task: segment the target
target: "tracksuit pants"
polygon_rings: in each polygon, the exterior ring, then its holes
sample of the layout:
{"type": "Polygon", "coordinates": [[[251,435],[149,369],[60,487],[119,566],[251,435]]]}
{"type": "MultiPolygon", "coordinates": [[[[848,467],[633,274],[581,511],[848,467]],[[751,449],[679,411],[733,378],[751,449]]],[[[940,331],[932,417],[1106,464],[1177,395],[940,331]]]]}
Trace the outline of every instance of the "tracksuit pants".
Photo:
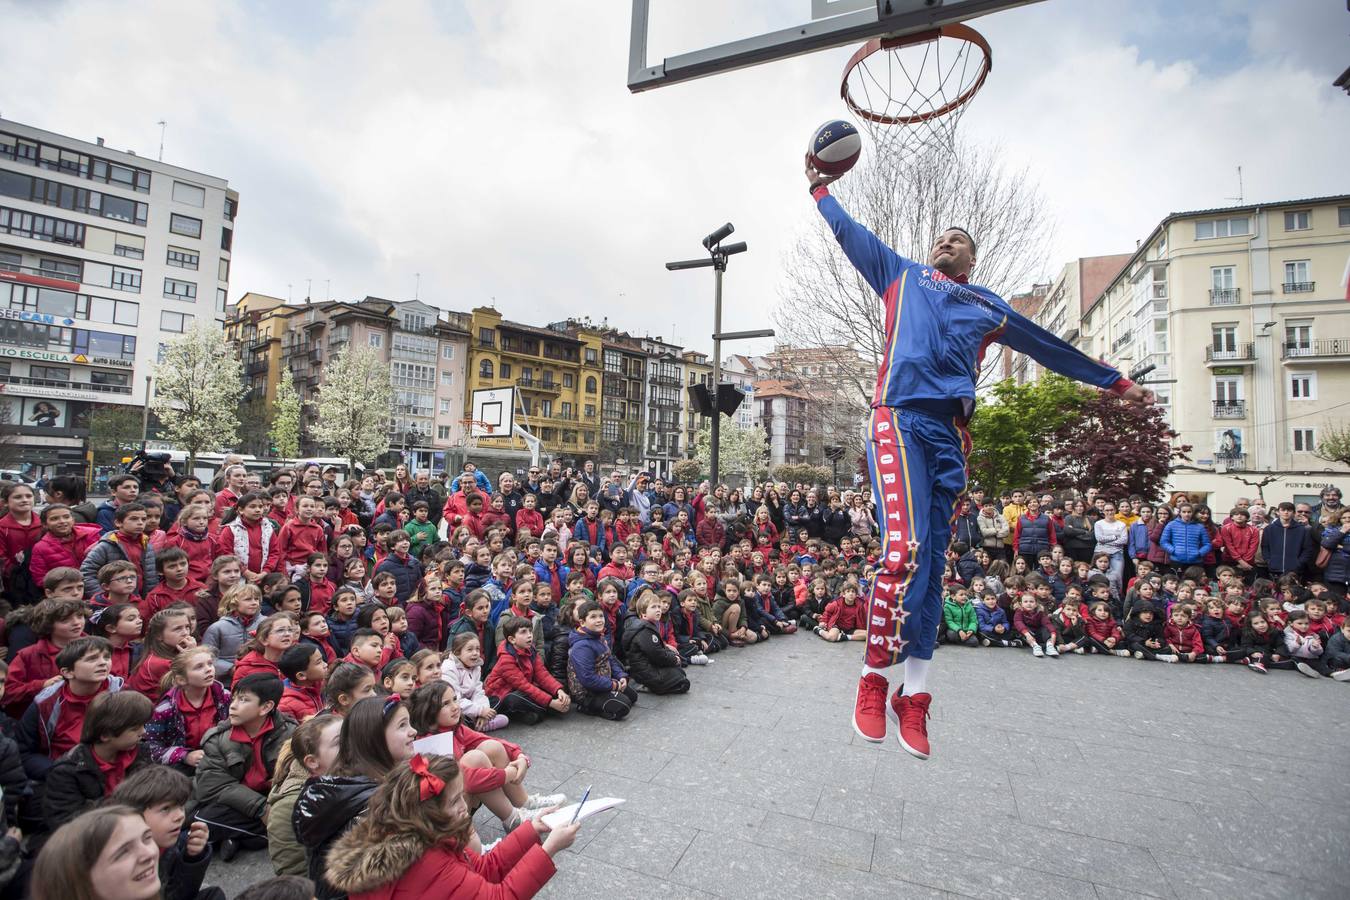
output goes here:
{"type": "Polygon", "coordinates": [[[942,574],[959,496],[966,487],[966,458],[970,449],[970,435],[957,419],[944,420],[912,409],[874,407],[870,418],[867,460],[881,528],[881,563],[869,595],[865,670],[880,671],[903,662],[906,658],[931,659],[942,618],[942,574]]]}

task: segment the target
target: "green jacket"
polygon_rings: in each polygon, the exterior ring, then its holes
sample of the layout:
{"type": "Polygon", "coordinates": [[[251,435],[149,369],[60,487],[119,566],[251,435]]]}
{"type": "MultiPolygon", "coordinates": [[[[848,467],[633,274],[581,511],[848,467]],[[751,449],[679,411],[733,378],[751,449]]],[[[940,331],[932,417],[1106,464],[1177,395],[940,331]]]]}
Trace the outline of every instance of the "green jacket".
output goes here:
{"type": "Polygon", "coordinates": [[[958,604],[950,599],[945,599],[943,606],[943,617],[946,628],[950,630],[963,631],[974,633],[978,630],[978,622],[974,604],[968,601],[964,605],[958,604]]]}
{"type": "MultiPolygon", "coordinates": [[[[728,609],[733,605],[733,601],[729,600],[723,596],[719,596],[713,605],[713,609],[717,622],[720,624],[728,609]]],[[[747,617],[743,598],[738,598],[734,603],[738,606],[739,612],[735,627],[739,629],[746,627],[747,617]]]]}
{"type": "Polygon", "coordinates": [[[419,524],[413,519],[404,525],[403,530],[411,537],[410,555],[415,559],[419,559],[422,549],[427,546],[436,543],[439,538],[437,525],[429,521],[424,524],[419,524]]]}
{"type": "Polygon", "coordinates": [[[292,822],[292,811],[309,775],[302,765],[293,762],[288,775],[274,784],[268,796],[268,816],[266,824],[268,839],[268,852],[275,874],[306,876],[308,871],[305,849],[296,838],[292,822]]]}
{"type": "MultiPolygon", "coordinates": [[[[195,774],[192,798],[193,809],[212,803],[220,803],[251,819],[260,819],[268,795],[250,789],[242,782],[252,760],[252,745],[233,741],[230,736],[233,726],[226,719],[210,729],[203,738],[201,746],[203,753],[195,774]]],[[[296,726],[290,718],[273,712],[273,729],[263,736],[262,761],[268,773],[273,773],[280,750],[296,726]]]]}

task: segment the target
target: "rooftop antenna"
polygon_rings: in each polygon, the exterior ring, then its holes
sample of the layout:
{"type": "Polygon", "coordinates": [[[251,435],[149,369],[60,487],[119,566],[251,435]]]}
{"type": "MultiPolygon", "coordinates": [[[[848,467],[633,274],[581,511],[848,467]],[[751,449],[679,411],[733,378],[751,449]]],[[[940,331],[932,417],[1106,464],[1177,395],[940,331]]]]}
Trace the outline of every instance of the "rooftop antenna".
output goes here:
{"type": "Polygon", "coordinates": [[[312,296],[312,279],[307,277],[306,282],[307,286],[306,295],[306,301],[308,302],[312,296]]]}
{"type": "Polygon", "coordinates": [[[1239,185],[1238,195],[1235,197],[1225,197],[1226,200],[1235,201],[1241,206],[1244,202],[1244,194],[1242,170],[1242,166],[1238,165],[1237,168],[1237,174],[1239,185]]]}
{"type": "Polygon", "coordinates": [[[325,279],[325,302],[328,302],[330,299],[330,293],[331,279],[325,279]]]}
{"type": "Polygon", "coordinates": [[[288,282],[287,288],[288,286],[288,298],[287,300],[288,304],[292,302],[293,299],[292,294],[292,284],[288,282]]]}
{"type": "Polygon", "coordinates": [[[419,301],[420,297],[420,272],[415,274],[415,286],[414,299],[419,301]]]}
{"type": "Polygon", "coordinates": [[[164,140],[167,123],[164,119],[157,122],[161,129],[161,135],[159,149],[158,160],[162,163],[164,148],[164,140]]]}

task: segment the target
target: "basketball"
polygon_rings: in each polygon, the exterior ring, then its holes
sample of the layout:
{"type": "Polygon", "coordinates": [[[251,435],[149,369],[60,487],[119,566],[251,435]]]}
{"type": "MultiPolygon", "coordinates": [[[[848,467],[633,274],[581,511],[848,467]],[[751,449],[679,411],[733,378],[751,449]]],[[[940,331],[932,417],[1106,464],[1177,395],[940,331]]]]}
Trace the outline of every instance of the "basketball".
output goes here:
{"type": "Polygon", "coordinates": [[[861,137],[855,126],[846,120],[833,120],[824,124],[814,132],[808,151],[812,166],[822,174],[833,176],[841,175],[852,169],[861,154],[861,137]]]}

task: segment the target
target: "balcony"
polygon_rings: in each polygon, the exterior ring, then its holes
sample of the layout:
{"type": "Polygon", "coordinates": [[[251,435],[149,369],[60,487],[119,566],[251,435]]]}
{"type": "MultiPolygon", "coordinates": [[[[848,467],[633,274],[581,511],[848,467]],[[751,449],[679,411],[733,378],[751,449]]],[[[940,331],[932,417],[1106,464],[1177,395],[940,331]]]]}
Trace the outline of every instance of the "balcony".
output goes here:
{"type": "Polygon", "coordinates": [[[71,273],[49,268],[23,266],[10,263],[0,263],[0,271],[12,273],[12,275],[1,280],[32,284],[75,292],[79,290],[79,285],[82,278],[82,264],[80,273],[71,273]]]}
{"type": "Polygon", "coordinates": [[[653,396],[651,400],[651,405],[658,407],[662,407],[679,408],[681,404],[678,398],[666,398],[653,396]]]}
{"type": "Polygon", "coordinates": [[[1317,339],[1298,342],[1285,342],[1282,346],[1282,358],[1286,363],[1327,362],[1338,362],[1350,360],[1350,339],[1343,338],[1317,339]]]}
{"type": "Polygon", "coordinates": [[[80,390],[112,395],[129,395],[133,392],[129,385],[114,385],[98,384],[90,382],[80,382],[9,375],[0,375],[0,383],[34,387],[42,387],[73,390],[80,390]]]}
{"type": "Polygon", "coordinates": [[[562,387],[560,382],[551,380],[544,380],[528,378],[518,378],[515,383],[523,389],[551,393],[559,393],[562,387]]]}
{"type": "Polygon", "coordinates": [[[501,351],[502,353],[533,358],[537,358],[539,354],[539,349],[537,344],[523,342],[503,337],[501,344],[501,351]]]}
{"type": "Polygon", "coordinates": [[[1313,292],[1315,289],[1316,282],[1307,281],[1309,282],[1285,282],[1283,285],[1283,293],[1288,294],[1313,292]]]}
{"type": "Polygon", "coordinates": [[[678,375],[656,374],[652,374],[649,378],[649,383],[653,385],[681,386],[681,380],[678,375]]]}
{"type": "Polygon", "coordinates": [[[1205,361],[1207,367],[1230,365],[1250,365],[1255,361],[1254,342],[1245,342],[1229,347],[1216,347],[1211,344],[1205,348],[1205,361]]]}
{"type": "Polygon", "coordinates": [[[250,360],[247,364],[245,370],[245,375],[250,377],[265,374],[269,368],[269,364],[265,358],[260,360],[250,360]]]}
{"type": "Polygon", "coordinates": [[[1216,419],[1242,419],[1246,417],[1245,400],[1230,400],[1226,401],[1212,401],[1213,410],[1212,417],[1216,419]]]}
{"type": "Polygon", "coordinates": [[[264,387],[252,387],[244,392],[241,398],[241,403],[248,404],[265,399],[266,391],[264,387]]]}
{"type": "Polygon", "coordinates": [[[308,353],[308,359],[312,362],[318,363],[322,361],[322,350],[317,346],[310,349],[308,353]]]}
{"type": "Polygon", "coordinates": [[[1223,467],[1230,469],[1245,470],[1247,466],[1246,454],[1234,453],[1225,453],[1216,451],[1214,461],[1216,467],[1223,467]]]}
{"type": "Polygon", "coordinates": [[[1111,345],[1111,352],[1115,352],[1122,347],[1131,343],[1133,336],[1131,333],[1126,333],[1117,338],[1111,345]]]}
{"type": "Polygon", "coordinates": [[[1214,306],[1233,306],[1240,305],[1241,301],[1240,294],[1240,288],[1234,288],[1230,289],[1211,289],[1209,292],[1209,305],[1214,306]]]}

